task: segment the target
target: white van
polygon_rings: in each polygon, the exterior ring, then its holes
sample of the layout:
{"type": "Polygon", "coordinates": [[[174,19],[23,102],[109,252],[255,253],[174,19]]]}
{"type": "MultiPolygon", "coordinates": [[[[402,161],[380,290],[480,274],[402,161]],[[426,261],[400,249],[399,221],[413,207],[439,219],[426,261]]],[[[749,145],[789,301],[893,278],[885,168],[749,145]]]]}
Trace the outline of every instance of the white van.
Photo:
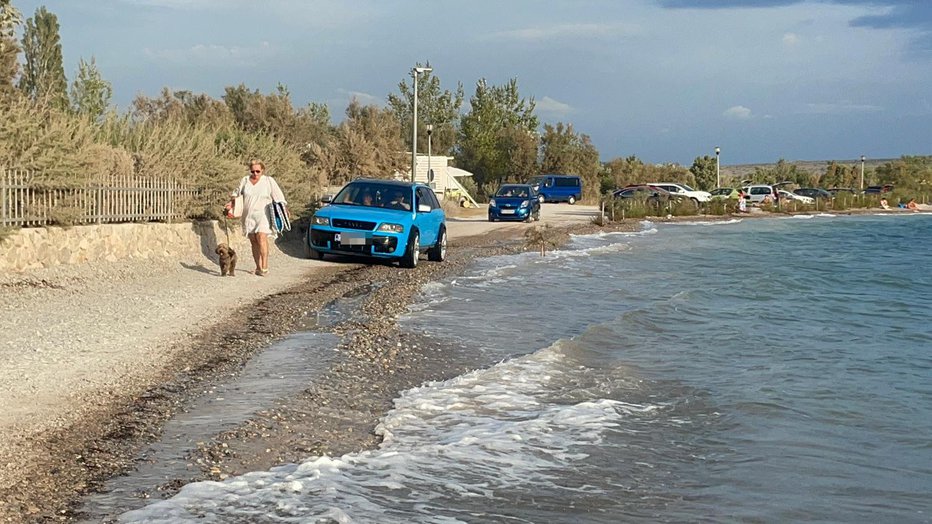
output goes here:
{"type": "Polygon", "coordinates": [[[742,188],[747,198],[748,203],[755,204],[759,204],[769,197],[770,202],[776,201],[776,190],[774,186],[761,184],[759,185],[750,185],[742,188]]]}

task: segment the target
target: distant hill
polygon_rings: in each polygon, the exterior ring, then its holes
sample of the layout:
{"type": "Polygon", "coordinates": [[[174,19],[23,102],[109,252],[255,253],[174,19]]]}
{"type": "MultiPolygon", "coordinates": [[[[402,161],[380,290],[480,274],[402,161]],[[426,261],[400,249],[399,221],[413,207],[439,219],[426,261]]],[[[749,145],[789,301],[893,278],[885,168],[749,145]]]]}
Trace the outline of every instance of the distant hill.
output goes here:
{"type": "MultiPolygon", "coordinates": [[[[777,162],[761,164],[720,165],[722,178],[726,180],[742,180],[747,178],[758,168],[766,169],[775,166],[777,162]]],[[[797,170],[808,172],[814,174],[822,174],[828,164],[832,160],[798,160],[794,161],[786,160],[786,163],[797,167],[797,170]]],[[[865,159],[865,171],[872,168],[899,159],[865,159]]],[[[844,164],[856,166],[860,167],[860,159],[840,160],[833,160],[839,164],[844,164]]]]}

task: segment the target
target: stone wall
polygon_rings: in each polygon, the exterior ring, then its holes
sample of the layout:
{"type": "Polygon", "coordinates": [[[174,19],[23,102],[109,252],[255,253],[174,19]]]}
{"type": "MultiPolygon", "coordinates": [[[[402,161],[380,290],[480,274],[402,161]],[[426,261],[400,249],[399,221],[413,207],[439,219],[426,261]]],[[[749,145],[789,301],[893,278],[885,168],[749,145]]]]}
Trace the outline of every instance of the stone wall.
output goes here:
{"type": "Polygon", "coordinates": [[[249,245],[238,225],[226,233],[218,221],[201,221],[173,224],[152,223],[140,224],[133,223],[78,226],[67,228],[53,227],[23,228],[0,240],[0,272],[16,272],[59,265],[130,259],[145,259],[166,257],[191,259],[201,256],[211,260],[216,260],[214,249],[219,242],[228,242],[240,253],[249,253],[249,245]]]}

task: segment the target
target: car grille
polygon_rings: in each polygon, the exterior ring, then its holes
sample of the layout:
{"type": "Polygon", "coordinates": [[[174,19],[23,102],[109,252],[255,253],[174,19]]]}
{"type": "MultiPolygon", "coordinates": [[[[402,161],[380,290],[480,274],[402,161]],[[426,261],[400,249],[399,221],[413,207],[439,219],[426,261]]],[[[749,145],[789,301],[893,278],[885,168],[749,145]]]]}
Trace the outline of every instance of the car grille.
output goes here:
{"type": "Polygon", "coordinates": [[[370,231],[374,229],[377,223],[373,222],[356,220],[336,219],[332,219],[332,226],[336,228],[344,229],[361,230],[370,231]]]}

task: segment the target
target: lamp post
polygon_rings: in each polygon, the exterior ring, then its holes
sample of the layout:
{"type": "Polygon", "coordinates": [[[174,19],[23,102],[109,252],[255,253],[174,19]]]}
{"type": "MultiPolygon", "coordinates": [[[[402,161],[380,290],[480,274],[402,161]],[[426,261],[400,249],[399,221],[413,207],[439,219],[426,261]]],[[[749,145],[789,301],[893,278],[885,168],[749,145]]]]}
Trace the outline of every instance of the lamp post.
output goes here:
{"type": "Polygon", "coordinates": [[[417,149],[417,112],[418,90],[418,75],[421,73],[433,71],[431,67],[415,67],[412,69],[413,83],[413,116],[412,149],[412,158],[411,181],[415,182],[417,161],[416,153],[417,149]]]}
{"type": "Polygon", "coordinates": [[[427,180],[429,185],[433,180],[431,168],[431,155],[432,157],[431,146],[432,124],[427,124],[428,150],[427,180]]]}
{"type": "Polygon", "coordinates": [[[716,188],[721,187],[720,178],[720,163],[719,159],[720,151],[720,147],[716,146],[715,148],[716,160],[716,188]]]}
{"type": "Polygon", "coordinates": [[[863,192],[864,167],[865,161],[865,156],[861,154],[860,159],[861,164],[860,173],[860,186],[859,190],[863,192]]]}

